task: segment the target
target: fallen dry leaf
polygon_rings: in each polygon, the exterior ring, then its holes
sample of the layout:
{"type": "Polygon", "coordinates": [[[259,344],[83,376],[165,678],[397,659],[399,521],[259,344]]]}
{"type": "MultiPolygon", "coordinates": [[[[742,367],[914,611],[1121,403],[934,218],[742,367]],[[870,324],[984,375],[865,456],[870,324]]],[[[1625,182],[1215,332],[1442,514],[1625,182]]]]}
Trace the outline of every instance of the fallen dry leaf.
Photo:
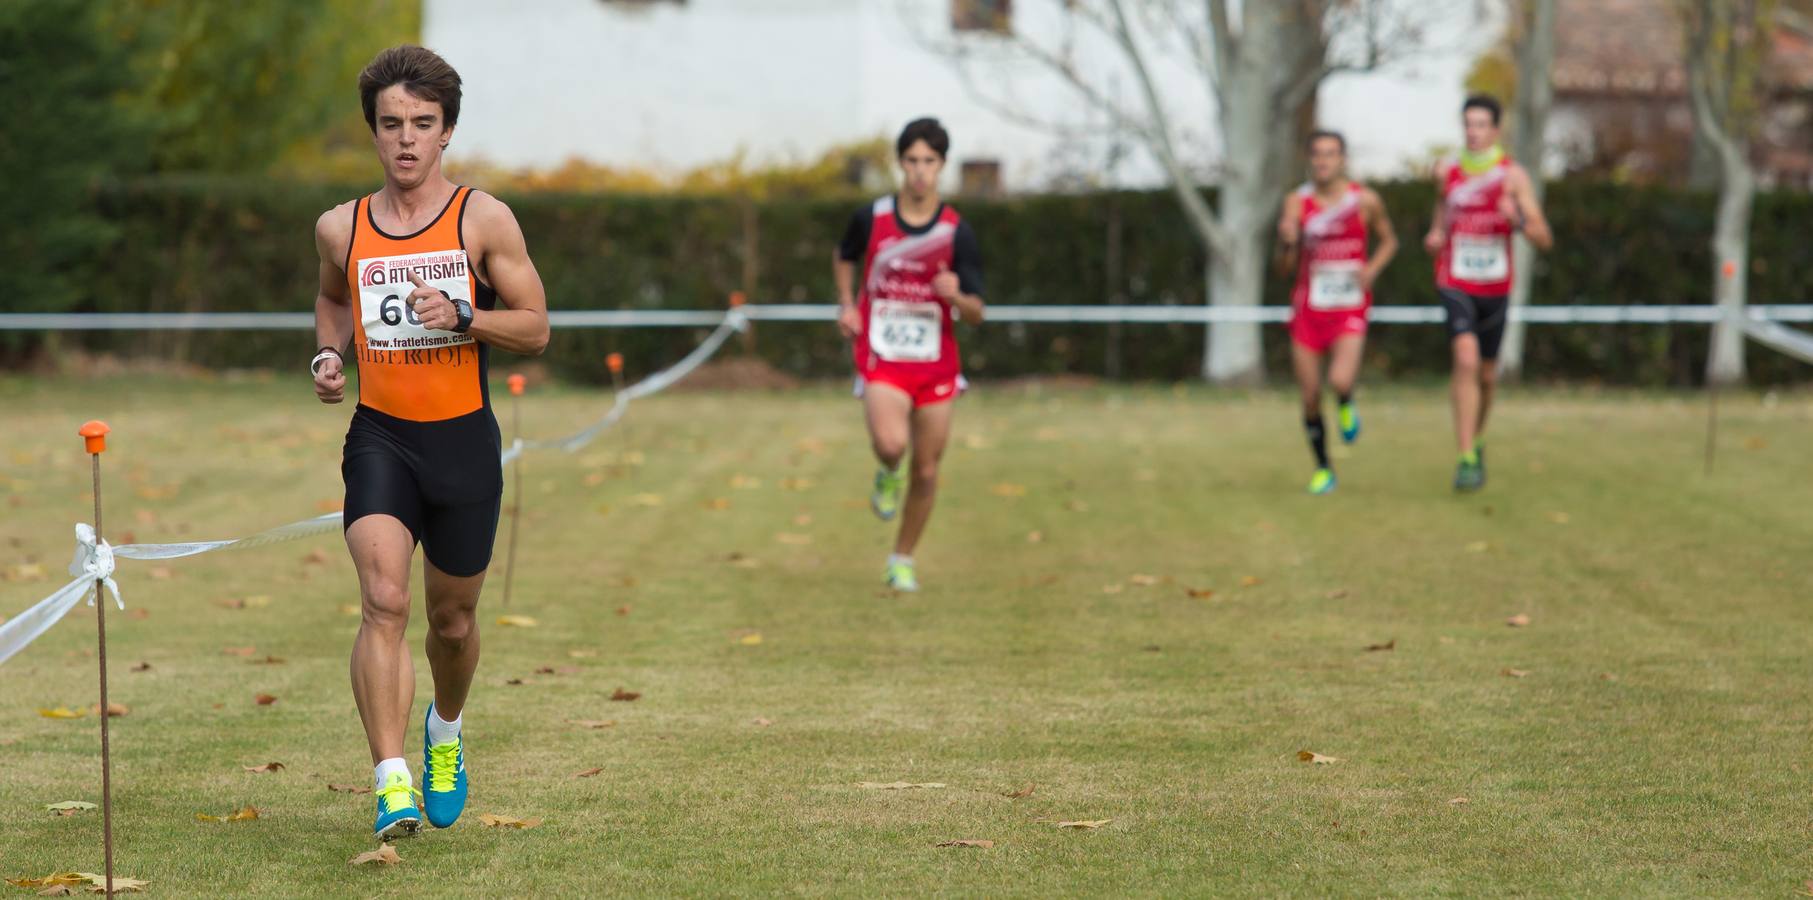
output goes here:
{"type": "Polygon", "coordinates": [[[284,658],[272,655],[268,655],[262,659],[251,660],[250,663],[256,665],[279,665],[287,663],[284,658]]]}
{"type": "Polygon", "coordinates": [[[130,671],[135,672],[144,672],[151,671],[152,667],[148,662],[141,662],[131,667],[130,671]]]}
{"type": "Polygon", "coordinates": [[[573,724],[584,728],[593,729],[600,729],[612,727],[616,724],[614,720],[567,720],[569,724],[573,724]]]}
{"type": "Polygon", "coordinates": [[[84,884],[87,880],[85,876],[74,872],[62,872],[48,875],[36,879],[30,878],[6,879],[7,883],[22,888],[44,888],[84,884]]]}
{"type": "Polygon", "coordinates": [[[1556,511],[1548,513],[1548,519],[1553,523],[1559,525],[1564,525],[1569,524],[1570,520],[1569,514],[1565,512],[1556,511]]]}
{"type": "Polygon", "coordinates": [[[147,573],[150,578],[154,580],[170,580],[174,575],[173,570],[168,567],[159,566],[150,568],[147,573]]]}
{"type": "Polygon", "coordinates": [[[127,618],[135,620],[143,620],[149,618],[151,612],[147,609],[142,607],[134,607],[127,610],[125,614],[127,618]]]}
{"type": "Polygon", "coordinates": [[[814,482],[810,478],[800,477],[788,477],[782,479],[779,483],[780,487],[785,490],[796,491],[803,491],[808,490],[813,486],[814,482]]]}
{"type": "Polygon", "coordinates": [[[90,802],[70,800],[45,805],[45,810],[65,815],[69,815],[78,812],[96,809],[96,804],[90,802]]]}
{"type": "Polygon", "coordinates": [[[1618,678],[1615,674],[1609,673],[1600,673],[1598,677],[1601,680],[1610,682],[1614,682],[1618,680],[1618,678]]]}
{"type": "Polygon", "coordinates": [[[627,702],[636,700],[641,696],[641,692],[631,692],[619,687],[614,690],[609,699],[613,701],[627,702]]]}
{"type": "Polygon", "coordinates": [[[970,839],[963,839],[940,842],[934,845],[941,848],[952,847],[980,848],[985,849],[992,848],[994,844],[993,840],[970,839]]]}
{"type": "Polygon", "coordinates": [[[1466,797],[1463,796],[1459,797],[1454,797],[1447,801],[1451,805],[1466,805],[1470,803],[1470,800],[1466,797]]]}
{"type": "Polygon", "coordinates": [[[226,609],[242,609],[246,608],[246,604],[245,600],[238,598],[225,598],[215,600],[213,604],[226,609]]]}
{"type": "Polygon", "coordinates": [[[1128,580],[1131,585],[1144,587],[1155,586],[1161,581],[1157,576],[1136,573],[1130,576],[1128,580]]]}
{"type": "Polygon", "coordinates": [[[402,862],[392,845],[387,843],[381,845],[377,850],[365,852],[357,855],[350,860],[349,865],[361,865],[371,863],[376,863],[384,865],[396,865],[402,862]]]}
{"type": "Polygon", "coordinates": [[[590,769],[584,770],[574,774],[573,778],[586,778],[593,777],[603,772],[603,767],[595,767],[590,769]]]}
{"type": "Polygon", "coordinates": [[[0,580],[15,582],[42,581],[48,577],[45,567],[39,563],[23,563],[13,565],[4,570],[0,570],[0,580]]]}
{"type": "Polygon", "coordinates": [[[1063,821],[1056,823],[1056,827],[1064,829],[1089,830],[1097,829],[1115,820],[1106,818],[1105,820],[1063,821]]]}
{"type": "Polygon", "coordinates": [[[326,785],[327,789],[333,792],[345,793],[359,795],[372,793],[373,788],[364,786],[330,783],[326,785]]]}
{"type": "Polygon", "coordinates": [[[286,768],[285,764],[273,761],[264,764],[253,766],[242,766],[243,770],[249,773],[271,773],[282,770],[286,768]]]}
{"type": "Polygon", "coordinates": [[[249,646],[244,647],[231,647],[223,648],[222,654],[243,657],[252,657],[256,652],[255,647],[249,646]]]}
{"type": "MultiPolygon", "coordinates": [[[[150,882],[146,880],[133,879],[115,875],[112,880],[111,887],[114,893],[141,893],[150,882]]],[[[90,873],[75,873],[88,880],[89,885],[85,891],[92,894],[101,894],[107,891],[105,875],[90,873]]]]}
{"type": "Polygon", "coordinates": [[[731,506],[731,501],[727,498],[714,498],[707,501],[703,504],[706,509],[717,511],[728,510],[731,506]]]}
{"type": "Polygon", "coordinates": [[[1263,582],[1258,576],[1248,575],[1242,577],[1240,581],[1241,588],[1259,586],[1263,582]]]}
{"type": "Polygon", "coordinates": [[[81,718],[88,714],[86,710],[75,710],[62,706],[52,708],[40,708],[36,711],[42,717],[56,719],[70,719],[81,718]]]}
{"type": "Polygon", "coordinates": [[[539,817],[523,819],[486,813],[478,815],[480,820],[486,827],[498,827],[520,829],[526,829],[533,828],[541,824],[543,820],[539,817]]]}
{"type": "Polygon", "coordinates": [[[197,821],[210,822],[227,822],[256,820],[261,816],[258,808],[247,806],[223,816],[219,816],[203,813],[197,813],[195,817],[197,821]]]}
{"type": "Polygon", "coordinates": [[[1524,627],[1529,626],[1532,622],[1531,618],[1528,614],[1520,613],[1510,617],[1506,620],[1506,624],[1511,627],[1524,627]]]}
{"type": "Polygon", "coordinates": [[[1030,532],[1026,536],[1027,543],[1041,543],[1045,539],[1042,531],[1035,530],[1030,532]]]}
{"type": "Polygon", "coordinates": [[[635,505],[647,507],[656,507],[662,505],[664,501],[662,495],[658,494],[645,492],[634,495],[630,498],[630,502],[635,505]]]}
{"type": "Polygon", "coordinates": [[[569,650],[568,653],[569,658],[578,659],[594,658],[598,654],[593,650],[584,650],[569,650]]]}
{"type": "Polygon", "coordinates": [[[1507,667],[1501,671],[1501,675],[1512,678],[1524,678],[1530,673],[1526,670],[1507,667]]]}
{"type": "MultiPolygon", "coordinates": [[[[123,717],[130,713],[130,708],[123,704],[109,701],[107,713],[109,718],[123,717]]],[[[98,703],[90,707],[90,711],[98,716],[100,713],[100,706],[98,703]]]]}
{"type": "Polygon", "coordinates": [[[1125,589],[1124,584],[1113,584],[1105,585],[1102,590],[1103,594],[1113,595],[1122,593],[1125,589]]]}
{"type": "Polygon", "coordinates": [[[1187,588],[1187,595],[1192,598],[1199,599],[1207,599],[1212,598],[1215,593],[1213,589],[1203,588],[1187,588]]]}
{"type": "Polygon", "coordinates": [[[1342,760],[1338,758],[1324,755],[1308,750],[1301,750],[1298,755],[1300,761],[1316,764],[1331,764],[1342,760]]]}
{"type": "Polygon", "coordinates": [[[518,677],[509,679],[504,683],[508,686],[522,686],[534,683],[534,682],[518,677]]]}
{"type": "Polygon", "coordinates": [[[1002,497],[1013,498],[1022,497],[1027,494],[1027,489],[1024,485],[1009,483],[998,483],[990,487],[991,493],[1002,497]]]}
{"type": "Polygon", "coordinates": [[[267,595],[255,595],[243,598],[243,605],[247,608],[261,608],[271,606],[272,598],[267,595]]]}
{"type": "Polygon", "coordinates": [[[317,548],[305,556],[302,561],[305,564],[311,564],[320,565],[328,563],[330,559],[328,552],[323,549],[317,548]]]}
{"type": "Polygon", "coordinates": [[[632,607],[627,604],[618,607],[615,611],[618,616],[627,616],[631,613],[632,607]]]}
{"type": "Polygon", "coordinates": [[[749,646],[760,645],[763,641],[762,635],[758,633],[753,633],[742,636],[738,641],[740,644],[749,646]]]}
{"type": "Polygon", "coordinates": [[[349,616],[358,616],[362,615],[360,606],[352,604],[344,604],[339,607],[341,614],[349,616]]]}
{"type": "Polygon", "coordinates": [[[1489,547],[1489,543],[1485,541],[1475,541],[1467,544],[1464,549],[1468,552],[1478,553],[1485,552],[1489,547]]]}
{"type": "Polygon", "coordinates": [[[883,783],[866,781],[857,783],[858,788],[885,790],[923,789],[940,789],[948,787],[943,783],[915,783],[899,782],[883,783]]]}
{"type": "Polygon", "coordinates": [[[762,727],[768,727],[772,725],[772,720],[762,717],[757,717],[752,720],[752,724],[762,727]]]}
{"type": "Polygon", "coordinates": [[[1023,788],[1014,791],[1004,792],[1003,796],[1013,799],[1021,799],[1032,795],[1036,787],[1034,783],[1029,783],[1023,788]]]}
{"type": "Polygon", "coordinates": [[[1065,507],[1067,511],[1080,513],[1089,511],[1090,507],[1086,502],[1079,500],[1070,500],[1065,503],[1065,507]]]}
{"type": "Polygon", "coordinates": [[[1391,651],[1395,651],[1395,638],[1381,644],[1373,644],[1366,646],[1365,650],[1369,652],[1391,651]]]}
{"type": "Polygon", "coordinates": [[[277,700],[276,696],[264,693],[255,694],[255,702],[259,705],[264,706],[273,705],[277,700]]]}
{"type": "Polygon", "coordinates": [[[1759,436],[1751,436],[1746,438],[1743,444],[1744,449],[1753,451],[1765,449],[1768,445],[1767,439],[1759,436]]]}
{"type": "Polygon", "coordinates": [[[556,674],[555,668],[551,666],[542,666],[535,670],[535,674],[540,674],[551,675],[556,674]]]}
{"type": "Polygon", "coordinates": [[[781,532],[775,535],[777,541],[783,544],[791,546],[806,546],[813,543],[812,535],[796,533],[781,532]]]}
{"type": "Polygon", "coordinates": [[[519,615],[505,615],[500,617],[496,620],[496,624],[503,626],[520,627],[535,627],[539,624],[535,619],[527,616],[519,615]]]}
{"type": "Polygon", "coordinates": [[[1325,593],[1325,599],[1332,600],[1337,600],[1346,598],[1349,592],[1345,589],[1335,589],[1325,593]]]}

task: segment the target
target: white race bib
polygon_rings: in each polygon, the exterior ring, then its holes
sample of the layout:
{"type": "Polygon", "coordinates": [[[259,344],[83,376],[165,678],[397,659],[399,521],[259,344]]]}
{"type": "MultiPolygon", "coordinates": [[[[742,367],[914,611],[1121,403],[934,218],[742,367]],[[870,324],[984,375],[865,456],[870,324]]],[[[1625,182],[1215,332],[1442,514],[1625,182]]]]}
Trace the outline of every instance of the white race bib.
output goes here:
{"type": "Polygon", "coordinates": [[[876,299],[871,302],[867,334],[871,350],[880,359],[890,362],[936,362],[941,358],[943,306],[939,303],[876,299]]]}
{"type": "Polygon", "coordinates": [[[469,274],[469,261],[464,250],[455,250],[360,259],[356,269],[359,274],[361,319],[368,347],[374,350],[407,350],[440,348],[472,343],[471,335],[425,328],[406,301],[414,286],[409,277],[412,273],[451,300],[472,301],[469,274]]]}
{"type": "Polygon", "coordinates": [[[1506,251],[1508,242],[1502,237],[1455,234],[1453,240],[1451,275],[1458,280],[1473,282],[1497,282],[1505,280],[1509,273],[1509,259],[1506,251]]]}
{"type": "Polygon", "coordinates": [[[1308,306],[1314,310],[1340,310],[1357,308],[1364,305],[1365,293],[1361,281],[1362,262],[1356,260],[1342,261],[1312,262],[1311,267],[1308,306]]]}

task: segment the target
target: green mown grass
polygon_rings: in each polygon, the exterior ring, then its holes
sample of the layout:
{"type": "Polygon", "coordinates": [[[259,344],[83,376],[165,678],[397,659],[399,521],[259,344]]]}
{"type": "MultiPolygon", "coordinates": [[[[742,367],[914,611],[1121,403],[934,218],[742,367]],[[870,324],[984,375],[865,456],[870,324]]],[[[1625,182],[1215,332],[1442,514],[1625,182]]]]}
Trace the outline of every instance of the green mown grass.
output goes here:
{"type": "MultiPolygon", "coordinates": [[[[1309,461],[1286,394],[1130,388],[1071,391],[983,390],[961,402],[937,517],[919,556],[922,593],[892,597],[878,582],[891,536],[864,505],[871,465],[856,406],[829,388],[782,395],[672,393],[648,400],[585,452],[529,454],[513,613],[536,618],[536,628],[499,627],[502,544],[482,612],[484,657],[466,718],[474,797],[459,826],[399,843],[399,868],[348,867],[370,844],[371,799],[325,789],[371,777],[346,675],[356,581],[336,535],[158,564],[125,560],[118,576],[135,617],[109,615],[114,699],[132,710],[113,724],[118,871],[165,895],[337,896],[710,895],[1790,895],[1812,872],[1808,734],[1812,710],[1806,465],[1813,396],[1727,397],[1718,471],[1701,474],[1704,408],[1691,396],[1514,391],[1492,426],[1489,489],[1454,497],[1445,398],[1434,390],[1379,387],[1364,395],[1365,438],[1337,461],[1342,487],[1326,499],[1303,496],[1309,461]],[[546,820],[527,832],[481,828],[480,811],[546,820]],[[943,782],[945,789],[866,791],[860,781],[943,782]],[[249,804],[262,811],[251,823],[196,822],[249,804]],[[257,666],[222,649],[248,646],[286,662],[257,666]],[[1060,831],[1057,820],[1114,820],[1097,831],[1060,831]],[[935,849],[949,839],[993,839],[994,849],[935,849]],[[1341,758],[1328,766],[1299,762],[1305,748],[1341,758]],[[262,776],[241,769],[271,760],[289,768],[262,776]],[[613,728],[582,730],[571,719],[615,720],[613,728]]],[[[102,416],[116,429],[106,459],[109,537],[158,542],[233,536],[311,515],[339,496],[339,444],[350,409],[317,406],[305,385],[264,379],[0,380],[8,421],[0,459],[0,615],[14,615],[63,581],[73,522],[90,518],[77,424],[102,416]]],[[[99,814],[51,817],[42,803],[100,799],[96,719],[41,719],[36,708],[94,703],[93,614],[84,608],[0,669],[0,876],[99,869],[99,814]]],[[[526,402],[525,432],[551,436],[591,420],[605,396],[550,388],[526,402]]],[[[417,717],[430,697],[425,666],[418,663],[417,717]]]]}

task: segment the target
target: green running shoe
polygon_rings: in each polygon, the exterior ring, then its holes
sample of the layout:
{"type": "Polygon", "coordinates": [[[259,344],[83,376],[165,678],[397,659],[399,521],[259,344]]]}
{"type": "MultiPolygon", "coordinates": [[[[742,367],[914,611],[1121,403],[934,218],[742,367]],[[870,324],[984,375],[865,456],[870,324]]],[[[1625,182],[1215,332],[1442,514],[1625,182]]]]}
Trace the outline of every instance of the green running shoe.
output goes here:
{"type": "Polygon", "coordinates": [[[915,573],[913,563],[908,561],[894,561],[889,564],[886,574],[886,581],[889,587],[899,592],[914,592],[918,590],[918,584],[915,573]]]}
{"type": "Polygon", "coordinates": [[[374,837],[381,842],[416,834],[420,827],[421,816],[416,800],[417,793],[407,775],[393,773],[387,780],[384,786],[375,791],[377,814],[374,826],[374,837]]]}
{"type": "Polygon", "coordinates": [[[1350,403],[1339,404],[1337,409],[1340,432],[1344,443],[1353,444],[1359,436],[1361,431],[1361,421],[1354,404],[1350,403]]]}
{"type": "Polygon", "coordinates": [[[1475,492],[1484,486],[1484,472],[1477,450],[1460,455],[1454,479],[1454,489],[1458,492],[1475,492]]]}
{"type": "Polygon", "coordinates": [[[1314,473],[1308,487],[1308,492],[1313,495],[1323,495],[1335,491],[1337,480],[1332,470],[1325,468],[1319,468],[1314,473]]]}
{"type": "Polygon", "coordinates": [[[873,492],[870,499],[872,511],[883,521],[888,521],[894,518],[899,511],[904,484],[904,478],[898,470],[891,471],[882,467],[876,473],[873,492]]]}

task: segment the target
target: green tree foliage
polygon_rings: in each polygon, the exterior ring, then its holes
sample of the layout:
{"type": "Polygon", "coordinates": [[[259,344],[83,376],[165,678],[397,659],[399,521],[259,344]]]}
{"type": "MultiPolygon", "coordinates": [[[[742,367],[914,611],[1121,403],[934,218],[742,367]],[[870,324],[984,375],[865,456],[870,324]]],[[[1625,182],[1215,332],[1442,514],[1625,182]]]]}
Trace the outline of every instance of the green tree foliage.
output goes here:
{"type": "Polygon", "coordinates": [[[4,309],[15,312],[58,311],[75,307],[92,286],[87,266],[116,230],[97,213],[93,195],[103,177],[136,168],[138,140],[134,125],[112,101],[124,84],[125,59],[115,44],[103,38],[86,0],[35,0],[21,3],[0,3],[0,122],[0,169],[7,183],[0,190],[0,256],[8,267],[4,309]]]}
{"type": "Polygon", "coordinates": [[[158,171],[257,173],[331,157],[336,148],[359,144],[364,127],[356,100],[356,74],[381,48],[419,40],[421,3],[408,0],[287,0],[281,3],[238,3],[209,0],[104,0],[103,25],[114,38],[131,49],[132,86],[124,102],[151,122],[150,153],[158,171]]]}

